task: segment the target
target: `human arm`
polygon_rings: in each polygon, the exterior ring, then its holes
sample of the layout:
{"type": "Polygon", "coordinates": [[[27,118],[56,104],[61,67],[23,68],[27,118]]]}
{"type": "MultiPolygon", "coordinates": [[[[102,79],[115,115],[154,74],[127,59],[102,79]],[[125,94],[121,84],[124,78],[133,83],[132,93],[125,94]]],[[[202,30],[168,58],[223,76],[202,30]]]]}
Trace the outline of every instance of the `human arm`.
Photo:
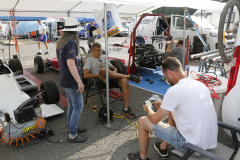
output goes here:
{"type": "Polygon", "coordinates": [[[169,111],[164,109],[160,107],[159,108],[155,113],[148,105],[143,105],[143,108],[146,113],[147,111],[148,117],[153,124],[157,124],[159,122],[167,115],[168,115],[169,111]]]}
{"type": "Polygon", "coordinates": [[[166,53],[172,53],[172,50],[171,49],[174,43],[174,41],[172,39],[171,41],[167,49],[166,48],[166,53]]]}
{"type": "Polygon", "coordinates": [[[92,74],[91,75],[90,70],[86,69],[84,69],[83,75],[85,79],[94,78],[98,78],[98,74],[92,74]]]}
{"type": "Polygon", "coordinates": [[[112,69],[112,71],[117,72],[117,68],[112,65],[112,66],[109,67],[112,69]]]}
{"type": "Polygon", "coordinates": [[[81,93],[82,92],[84,91],[84,86],[79,75],[75,62],[75,59],[73,58],[69,58],[71,59],[67,59],[67,65],[69,69],[69,70],[71,73],[73,77],[77,83],[78,85],[78,89],[77,91],[81,93]]]}

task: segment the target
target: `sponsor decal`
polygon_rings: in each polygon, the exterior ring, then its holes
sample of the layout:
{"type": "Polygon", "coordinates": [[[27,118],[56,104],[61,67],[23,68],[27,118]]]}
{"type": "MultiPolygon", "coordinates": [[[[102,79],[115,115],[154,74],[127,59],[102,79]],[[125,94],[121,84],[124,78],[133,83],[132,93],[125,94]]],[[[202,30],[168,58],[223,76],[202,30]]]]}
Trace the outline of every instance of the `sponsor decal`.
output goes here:
{"type": "Polygon", "coordinates": [[[119,27],[117,27],[113,29],[109,31],[108,31],[107,35],[108,33],[108,37],[112,36],[120,32],[120,31],[119,27]]]}
{"type": "Polygon", "coordinates": [[[31,125],[33,126],[30,126],[26,128],[25,127],[22,131],[22,134],[28,133],[30,131],[36,128],[36,125],[31,125]]]}

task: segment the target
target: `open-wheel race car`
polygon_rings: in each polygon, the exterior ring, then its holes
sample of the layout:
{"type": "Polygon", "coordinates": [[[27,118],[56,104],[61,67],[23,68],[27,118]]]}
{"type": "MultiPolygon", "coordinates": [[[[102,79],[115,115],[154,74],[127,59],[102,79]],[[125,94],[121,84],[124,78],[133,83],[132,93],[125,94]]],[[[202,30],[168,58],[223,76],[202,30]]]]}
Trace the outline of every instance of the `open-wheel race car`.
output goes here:
{"type": "Polygon", "coordinates": [[[8,64],[0,59],[0,91],[1,89],[0,96],[1,101],[0,106],[0,142],[9,144],[9,146],[14,143],[17,147],[20,144],[24,145],[25,140],[26,141],[30,142],[30,138],[42,138],[48,135],[46,134],[52,135],[53,133],[49,127],[48,127],[44,118],[63,113],[64,111],[55,104],[59,102],[59,92],[57,86],[53,80],[47,80],[42,82],[39,91],[37,85],[32,81],[23,75],[23,69],[21,63],[18,59],[10,59],[8,64]]]}
{"type": "MultiPolygon", "coordinates": [[[[38,73],[42,73],[44,72],[44,68],[48,68],[52,69],[59,70],[58,62],[57,57],[50,59],[49,58],[45,59],[44,59],[40,56],[35,56],[34,61],[34,65],[35,69],[38,73]]],[[[84,47],[80,46],[80,50],[81,54],[87,54],[84,47]]]]}

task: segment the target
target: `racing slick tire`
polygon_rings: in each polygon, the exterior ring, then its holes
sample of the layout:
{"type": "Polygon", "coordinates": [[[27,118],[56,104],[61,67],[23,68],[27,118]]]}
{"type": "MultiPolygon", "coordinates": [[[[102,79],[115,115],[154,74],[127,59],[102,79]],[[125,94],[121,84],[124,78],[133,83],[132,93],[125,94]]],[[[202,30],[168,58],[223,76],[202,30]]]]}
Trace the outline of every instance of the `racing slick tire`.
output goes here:
{"type": "Polygon", "coordinates": [[[43,60],[41,56],[35,56],[34,61],[34,67],[38,74],[39,73],[43,73],[44,69],[44,67],[43,60]]]}
{"type": "Polygon", "coordinates": [[[11,72],[16,72],[20,70],[22,74],[23,72],[23,68],[21,63],[19,59],[10,59],[8,65],[9,63],[9,68],[13,71],[11,72]]]}
{"type": "Polygon", "coordinates": [[[41,88],[40,86],[41,90],[45,91],[42,94],[42,98],[45,104],[54,104],[58,103],[60,98],[58,89],[54,81],[52,80],[45,80],[47,81],[43,81],[41,84],[41,88]]]}
{"type": "Polygon", "coordinates": [[[117,72],[123,74],[127,73],[125,72],[125,68],[123,64],[120,60],[116,59],[110,61],[113,66],[117,68],[117,72]]]}

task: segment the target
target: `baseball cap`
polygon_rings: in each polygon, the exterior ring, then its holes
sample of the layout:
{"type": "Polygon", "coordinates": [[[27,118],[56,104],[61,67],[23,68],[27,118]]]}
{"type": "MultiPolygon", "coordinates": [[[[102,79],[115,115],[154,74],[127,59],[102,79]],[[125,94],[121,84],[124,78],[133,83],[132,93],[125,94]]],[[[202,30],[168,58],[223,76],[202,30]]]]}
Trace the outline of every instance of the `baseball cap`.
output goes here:
{"type": "Polygon", "coordinates": [[[91,21],[91,23],[94,23],[94,21],[91,21]]]}

